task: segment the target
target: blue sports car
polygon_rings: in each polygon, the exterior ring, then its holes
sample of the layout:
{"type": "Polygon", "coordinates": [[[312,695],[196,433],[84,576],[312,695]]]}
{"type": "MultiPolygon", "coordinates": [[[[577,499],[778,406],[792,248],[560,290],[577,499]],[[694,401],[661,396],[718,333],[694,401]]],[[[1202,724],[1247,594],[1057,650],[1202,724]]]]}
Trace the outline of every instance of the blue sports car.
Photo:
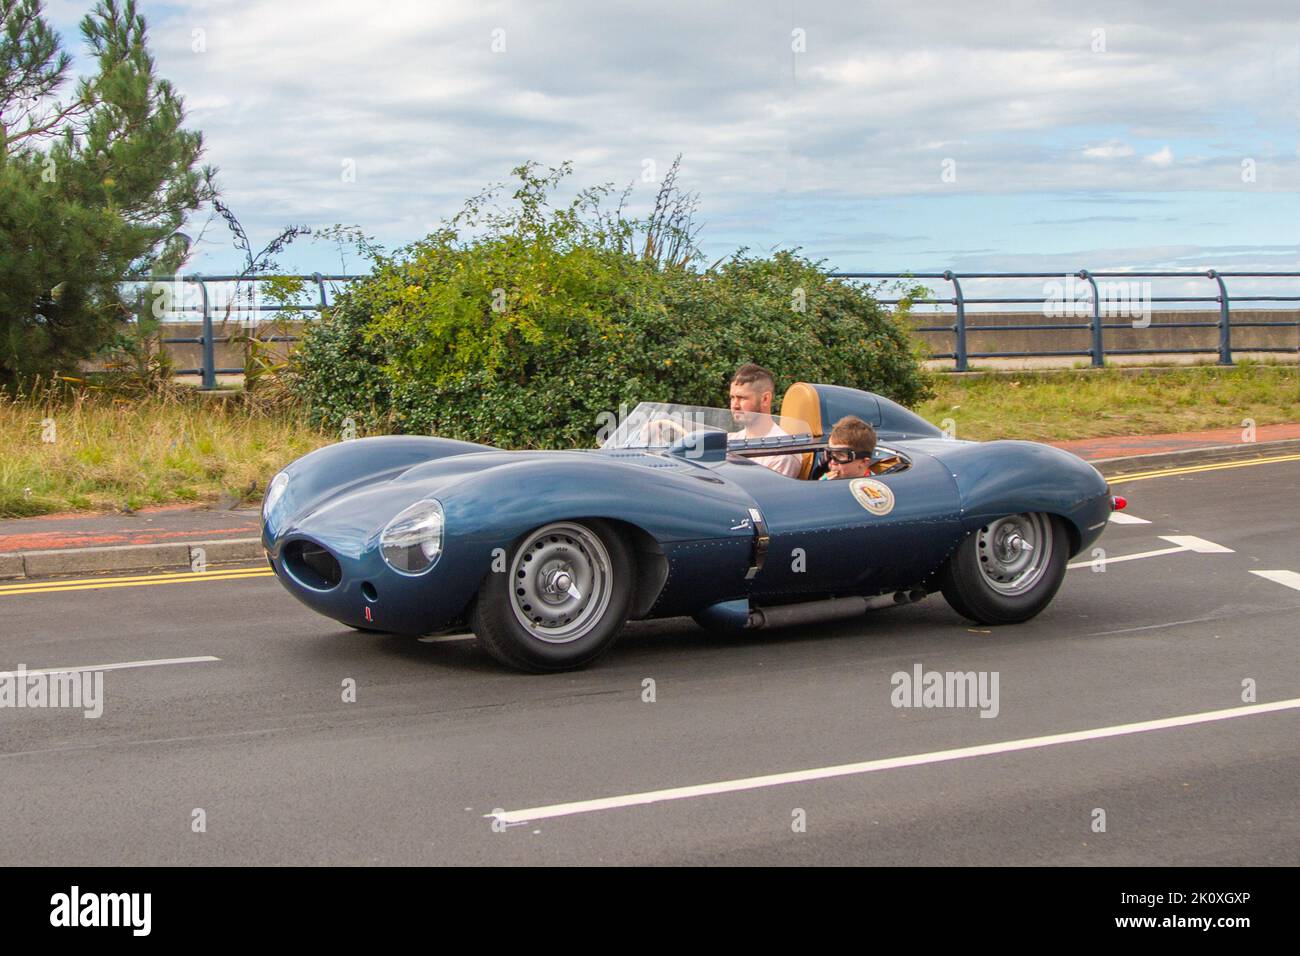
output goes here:
{"type": "Polygon", "coordinates": [[[553,672],[584,666],[610,647],[628,619],[690,615],[704,627],[737,631],[845,617],[941,592],[958,614],[985,625],[1023,622],[1047,606],[1063,580],[1069,558],[1094,544],[1117,504],[1100,473],[1072,453],[1024,441],[971,442],[948,439],[934,426],[883,396],[838,386],[796,383],[767,427],[753,429],[725,410],[643,402],[610,428],[598,450],[511,451],[437,437],[393,436],[346,441],[309,453],[273,477],[263,505],[263,543],[282,585],[307,606],[355,629],[417,635],[466,623],[490,654],[512,668],[553,672]],[[879,440],[867,477],[817,482],[831,424],[851,414],[873,425],[879,440]],[[791,456],[795,477],[763,465],[764,456],[791,456]]]}

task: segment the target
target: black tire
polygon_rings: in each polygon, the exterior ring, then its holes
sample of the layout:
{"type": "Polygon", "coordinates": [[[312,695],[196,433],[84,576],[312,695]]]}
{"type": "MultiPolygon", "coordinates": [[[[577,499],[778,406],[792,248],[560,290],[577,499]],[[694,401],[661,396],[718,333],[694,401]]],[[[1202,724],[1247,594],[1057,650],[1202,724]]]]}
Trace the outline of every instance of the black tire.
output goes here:
{"type": "Polygon", "coordinates": [[[537,673],[572,670],[586,666],[611,647],[627,620],[634,593],[635,561],[625,540],[606,523],[592,519],[551,523],[531,531],[514,544],[506,560],[505,573],[489,573],[474,602],[469,621],[472,630],[486,650],[501,663],[516,669],[537,673]],[[567,582],[568,590],[559,589],[567,582]]]}
{"type": "Polygon", "coordinates": [[[1005,516],[967,535],[952,554],[936,580],[947,602],[961,615],[980,624],[991,625],[1019,623],[1034,617],[1049,604],[1065,577],[1071,540],[1061,518],[1042,513],[1005,516]],[[1019,558],[1033,559],[1018,574],[1016,570],[1019,558]],[[1021,535],[1020,545],[1008,541],[1013,534],[1021,535]],[[1030,539],[1033,543],[1028,551],[1021,550],[1030,539]],[[1034,552],[1046,554],[1040,560],[1034,552]]]}

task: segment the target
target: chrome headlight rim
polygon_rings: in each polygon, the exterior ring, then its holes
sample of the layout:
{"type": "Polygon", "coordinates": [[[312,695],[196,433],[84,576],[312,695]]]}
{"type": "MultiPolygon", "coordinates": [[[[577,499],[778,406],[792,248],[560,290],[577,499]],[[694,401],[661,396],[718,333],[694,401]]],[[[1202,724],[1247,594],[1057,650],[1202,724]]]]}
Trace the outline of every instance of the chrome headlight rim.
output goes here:
{"type": "Polygon", "coordinates": [[[409,577],[417,577],[428,573],[438,562],[442,554],[445,525],[445,513],[440,501],[435,498],[424,498],[405,508],[390,520],[379,535],[378,548],[381,557],[387,567],[396,573],[409,577]],[[412,559],[421,563],[415,568],[412,559]]]}

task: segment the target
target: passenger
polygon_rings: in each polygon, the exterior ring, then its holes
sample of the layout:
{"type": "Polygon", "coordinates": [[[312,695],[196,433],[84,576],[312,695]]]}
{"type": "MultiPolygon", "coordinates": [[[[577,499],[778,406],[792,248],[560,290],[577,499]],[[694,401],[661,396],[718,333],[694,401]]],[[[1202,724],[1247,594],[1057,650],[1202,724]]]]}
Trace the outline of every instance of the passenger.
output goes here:
{"type": "Polygon", "coordinates": [[[820,476],[819,480],[828,480],[865,477],[870,474],[871,460],[876,446],[877,436],[871,425],[855,416],[845,416],[835,423],[828,438],[827,457],[828,471],[820,476]]]}
{"type": "MultiPolygon", "coordinates": [[[[730,383],[730,410],[742,428],[728,436],[734,439],[751,439],[789,435],[773,419],[771,409],[775,388],[775,381],[771,372],[753,363],[747,363],[738,368],[730,383]]],[[[788,477],[798,478],[802,467],[802,454],[757,456],[752,459],[788,477]]]]}

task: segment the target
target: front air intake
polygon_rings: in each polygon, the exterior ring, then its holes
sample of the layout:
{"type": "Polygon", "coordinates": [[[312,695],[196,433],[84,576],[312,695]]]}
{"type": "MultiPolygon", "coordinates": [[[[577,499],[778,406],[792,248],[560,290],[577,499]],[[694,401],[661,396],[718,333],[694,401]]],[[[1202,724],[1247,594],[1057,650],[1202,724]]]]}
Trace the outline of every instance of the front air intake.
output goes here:
{"type": "Polygon", "coordinates": [[[331,590],[340,583],[342,575],[341,566],[335,557],[327,550],[313,542],[302,540],[294,540],[284,547],[282,560],[286,569],[298,582],[311,589],[323,591],[331,590]]]}

